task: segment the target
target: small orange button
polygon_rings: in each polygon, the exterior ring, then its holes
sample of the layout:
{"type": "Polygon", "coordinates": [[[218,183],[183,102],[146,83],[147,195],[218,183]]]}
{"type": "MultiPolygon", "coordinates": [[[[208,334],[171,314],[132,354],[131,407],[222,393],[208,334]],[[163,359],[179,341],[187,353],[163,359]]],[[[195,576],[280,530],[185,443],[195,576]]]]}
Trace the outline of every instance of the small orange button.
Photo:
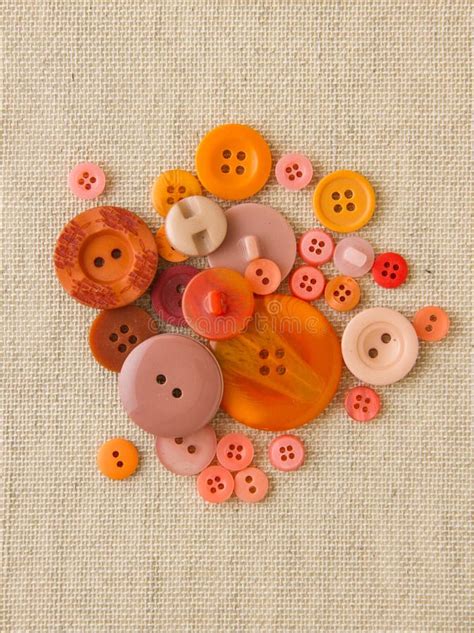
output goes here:
{"type": "Polygon", "coordinates": [[[414,317],[413,321],[413,325],[418,336],[421,340],[434,342],[442,340],[448,333],[450,325],[450,321],[446,312],[439,307],[433,306],[426,306],[418,311],[414,317]]]}
{"type": "Polygon", "coordinates": [[[97,465],[100,472],[110,479],[119,480],[127,478],[133,474],[138,466],[139,458],[138,450],[131,441],[122,438],[113,438],[104,443],[100,448],[97,455],[97,465]]]}
{"type": "Polygon", "coordinates": [[[155,235],[155,239],[157,246],[159,256],[168,262],[177,263],[185,261],[190,258],[189,257],[178,251],[170,244],[165,231],[165,227],[163,224],[158,230],[155,235]]]}
{"type": "Polygon", "coordinates": [[[360,300],[360,287],[356,280],[348,276],[339,276],[332,279],[327,283],[325,290],[325,300],[329,306],[338,311],[349,311],[356,307],[360,300]]]}
{"type": "Polygon", "coordinates": [[[155,180],[152,189],[151,197],[154,208],[161,216],[165,217],[172,206],[181,200],[186,197],[202,194],[202,189],[198,180],[190,173],[183,170],[177,169],[164,172],[155,180]]]}

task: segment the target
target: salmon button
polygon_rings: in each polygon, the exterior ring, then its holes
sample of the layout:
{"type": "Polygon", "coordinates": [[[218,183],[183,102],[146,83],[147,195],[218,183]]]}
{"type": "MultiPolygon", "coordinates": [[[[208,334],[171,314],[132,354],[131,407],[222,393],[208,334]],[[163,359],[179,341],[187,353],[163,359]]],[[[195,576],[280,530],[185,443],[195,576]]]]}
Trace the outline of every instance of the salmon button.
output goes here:
{"type": "Polygon", "coordinates": [[[68,176],[68,185],[73,194],[82,199],[94,199],[101,195],[105,187],[106,180],[104,171],[96,164],[89,162],[85,162],[77,165],[72,169],[68,176]]]}
{"type": "Polygon", "coordinates": [[[253,459],[254,455],[254,448],[252,443],[248,437],[241,433],[230,433],[221,438],[218,443],[216,452],[219,463],[225,468],[231,471],[239,471],[249,466],[253,459]]]}
{"type": "Polygon", "coordinates": [[[197,478],[197,489],[200,496],[206,501],[210,503],[221,503],[227,501],[231,496],[234,490],[234,479],[229,471],[221,466],[215,465],[207,468],[201,472],[197,478]]]}
{"type": "Polygon", "coordinates": [[[301,236],[298,242],[298,252],[301,258],[307,263],[314,266],[320,266],[328,262],[332,259],[334,251],[334,242],[332,237],[324,231],[317,229],[312,229],[301,236]]]}
{"type": "Polygon", "coordinates": [[[376,258],[372,268],[372,275],[377,284],[385,288],[391,289],[399,286],[404,283],[408,275],[408,265],[405,259],[397,253],[392,252],[389,252],[378,255],[376,258]]]}
{"type": "Polygon", "coordinates": [[[369,387],[363,386],[358,386],[349,390],[346,394],[344,404],[346,411],[351,418],[359,422],[368,422],[375,418],[379,413],[381,405],[379,396],[374,390],[369,387]]]}
{"type": "Polygon", "coordinates": [[[242,501],[250,503],[258,502],[264,499],[267,495],[269,484],[267,475],[261,470],[255,467],[251,467],[240,471],[235,476],[235,485],[234,490],[237,497],[242,501]]]}
{"type": "Polygon", "coordinates": [[[138,450],[133,443],[121,437],[111,439],[104,443],[100,448],[97,454],[97,467],[102,474],[111,479],[120,480],[127,478],[133,474],[138,466],[139,458],[138,450]]]}
{"type": "Polygon", "coordinates": [[[352,310],[359,304],[360,298],[360,287],[356,280],[351,277],[345,276],[338,276],[338,277],[331,279],[326,286],[325,291],[325,299],[328,305],[335,310],[344,312],[352,310]]]}
{"type": "Polygon", "coordinates": [[[293,435],[280,435],[273,439],[268,448],[268,452],[270,463],[279,470],[287,472],[297,470],[303,465],[305,457],[305,452],[303,443],[299,438],[293,435]]]}
{"type": "Polygon", "coordinates": [[[170,244],[165,231],[165,227],[163,224],[158,230],[155,235],[155,239],[157,246],[159,256],[166,261],[174,263],[178,263],[186,261],[189,257],[178,251],[170,244]]]}
{"type": "Polygon", "coordinates": [[[154,208],[164,218],[172,206],[184,198],[191,196],[200,196],[202,193],[202,189],[198,180],[191,173],[178,169],[163,172],[160,176],[155,179],[152,189],[151,197],[154,208]]]}
{"type": "Polygon", "coordinates": [[[187,285],[193,277],[199,273],[199,269],[188,265],[177,265],[166,269],[160,272],[152,288],[151,295],[151,300],[153,308],[157,315],[165,322],[177,326],[182,326],[186,325],[182,308],[183,294],[187,285]]]}
{"type": "Polygon", "coordinates": [[[313,301],[319,299],[323,293],[326,282],[324,275],[320,270],[312,266],[301,266],[294,271],[290,279],[290,290],[293,295],[305,301],[313,301]]]}
{"type": "Polygon", "coordinates": [[[450,325],[450,320],[447,314],[442,308],[434,306],[426,306],[417,312],[413,320],[413,324],[417,334],[421,340],[434,342],[442,340],[448,333],[450,325]]]}
{"type": "Polygon", "coordinates": [[[255,294],[262,295],[270,294],[276,291],[281,282],[281,274],[277,264],[270,260],[263,258],[259,258],[250,262],[245,271],[245,277],[250,284],[252,290],[255,294]]]}
{"type": "Polygon", "coordinates": [[[208,425],[185,437],[177,437],[171,438],[157,437],[155,445],[157,457],[164,467],[175,474],[187,476],[196,475],[206,468],[212,461],[215,455],[217,442],[215,431],[211,425],[208,425]]]}

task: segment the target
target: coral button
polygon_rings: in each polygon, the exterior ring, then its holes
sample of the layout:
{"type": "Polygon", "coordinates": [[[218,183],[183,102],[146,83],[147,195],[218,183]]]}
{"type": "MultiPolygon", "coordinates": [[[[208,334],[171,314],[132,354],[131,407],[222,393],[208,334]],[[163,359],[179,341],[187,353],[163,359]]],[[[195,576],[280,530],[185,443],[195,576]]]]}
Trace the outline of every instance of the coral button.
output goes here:
{"type": "Polygon", "coordinates": [[[272,161],[270,150],[267,143],[259,133],[248,126],[236,124],[229,124],[217,127],[210,131],[202,140],[198,147],[196,154],[196,167],[199,179],[207,190],[216,196],[228,200],[240,200],[251,196],[258,192],[265,184],[269,178],[272,161]]]}
{"type": "Polygon", "coordinates": [[[334,242],[331,236],[323,231],[318,229],[312,229],[301,236],[298,242],[298,252],[301,258],[307,263],[314,266],[319,266],[328,262],[332,259],[334,251],[334,242]]]}
{"type": "Polygon", "coordinates": [[[98,165],[90,162],[86,162],[76,165],[68,175],[68,185],[73,194],[82,199],[94,199],[101,195],[105,187],[106,180],[104,172],[98,165]]]}
{"type": "Polygon", "coordinates": [[[310,160],[305,156],[301,154],[286,154],[280,158],[276,165],[275,172],[276,178],[279,184],[288,190],[296,191],[305,188],[310,182],[313,175],[313,169],[310,160]]]}
{"type": "Polygon", "coordinates": [[[200,272],[197,268],[187,265],[177,265],[160,272],[152,288],[151,295],[152,307],[160,318],[171,325],[182,326],[186,324],[183,314],[182,305],[183,295],[186,287],[192,278],[200,272]]]}
{"type": "Polygon", "coordinates": [[[313,199],[313,205],[315,213],[321,223],[329,229],[337,232],[346,233],[357,231],[370,221],[375,209],[375,193],[369,181],[359,173],[347,170],[340,170],[327,175],[317,185],[313,199]]]}
{"type": "Polygon", "coordinates": [[[164,467],[175,474],[180,475],[189,476],[198,474],[208,466],[215,456],[217,441],[215,431],[211,425],[207,425],[194,433],[185,437],[177,437],[171,438],[157,437],[155,445],[157,457],[164,467]]]}
{"type": "Polygon", "coordinates": [[[179,263],[187,260],[189,257],[178,251],[170,244],[165,231],[165,227],[163,224],[158,230],[155,235],[155,239],[157,246],[159,256],[165,260],[169,262],[175,263],[179,263]]]}
{"type": "Polygon", "coordinates": [[[191,196],[200,196],[202,193],[202,189],[198,180],[190,173],[183,170],[177,169],[164,172],[154,181],[151,197],[154,208],[161,216],[165,217],[172,206],[184,198],[191,196]]]}
{"type": "Polygon", "coordinates": [[[359,386],[351,389],[346,393],[344,404],[346,411],[351,418],[359,422],[368,422],[375,418],[379,412],[381,405],[379,396],[371,387],[359,386]]]}
{"type": "Polygon", "coordinates": [[[351,277],[343,276],[339,276],[332,279],[327,283],[325,290],[325,300],[329,306],[338,311],[349,311],[353,309],[359,304],[360,298],[360,287],[356,280],[351,277]]]}
{"type": "Polygon", "coordinates": [[[305,457],[305,452],[303,443],[299,438],[293,435],[282,435],[273,439],[268,448],[268,452],[270,463],[279,470],[284,471],[293,471],[298,469],[303,465],[305,457]]]}
{"type": "Polygon", "coordinates": [[[268,479],[265,473],[256,467],[250,467],[238,472],[235,476],[235,493],[238,498],[244,502],[253,503],[261,501],[266,497],[269,485],[268,479]]]}
{"type": "Polygon", "coordinates": [[[442,340],[448,333],[450,325],[450,321],[446,312],[441,308],[434,306],[426,306],[417,312],[413,320],[413,325],[418,336],[421,340],[434,342],[442,340]]]}
{"type": "Polygon", "coordinates": [[[102,474],[111,479],[120,480],[127,478],[133,474],[138,466],[139,459],[139,455],[137,450],[133,443],[123,438],[113,438],[104,443],[100,448],[97,454],[97,467],[102,474]]]}
{"type": "Polygon", "coordinates": [[[231,471],[239,471],[249,466],[252,461],[254,454],[254,450],[252,442],[244,434],[238,433],[231,433],[223,437],[218,443],[216,452],[219,463],[225,468],[231,471]]]}
{"type": "Polygon", "coordinates": [[[358,237],[347,237],[338,242],[334,254],[334,264],[336,268],[341,274],[353,277],[361,277],[371,270],[374,262],[374,250],[368,241],[358,237]]]}
{"type": "Polygon", "coordinates": [[[224,502],[230,498],[234,490],[234,480],[230,472],[221,466],[215,465],[207,468],[201,472],[197,478],[197,490],[201,497],[206,501],[212,503],[220,503],[224,502]]]}
{"type": "Polygon", "coordinates": [[[377,284],[385,288],[393,289],[404,283],[408,275],[408,266],[406,260],[399,254],[391,252],[387,252],[379,255],[376,258],[372,270],[373,277],[377,284]]]}
{"type": "Polygon", "coordinates": [[[290,290],[293,295],[305,301],[314,301],[321,297],[323,293],[326,281],[322,272],[318,269],[311,266],[301,266],[294,271],[290,279],[290,290]]]}
{"type": "Polygon", "coordinates": [[[260,295],[265,295],[270,294],[276,291],[281,282],[281,274],[277,264],[269,260],[262,258],[251,261],[245,271],[245,277],[248,281],[254,293],[260,295]]]}

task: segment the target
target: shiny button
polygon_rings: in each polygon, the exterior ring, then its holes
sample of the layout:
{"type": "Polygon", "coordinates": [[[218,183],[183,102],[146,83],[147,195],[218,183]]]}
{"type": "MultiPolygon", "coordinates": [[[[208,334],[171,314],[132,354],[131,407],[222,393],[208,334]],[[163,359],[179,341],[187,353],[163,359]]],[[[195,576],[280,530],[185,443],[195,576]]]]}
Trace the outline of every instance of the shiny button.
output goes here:
{"type": "Polygon", "coordinates": [[[417,312],[413,320],[413,325],[418,336],[421,340],[434,342],[442,340],[448,333],[450,325],[450,321],[446,312],[441,308],[434,306],[426,306],[417,312]]]}
{"type": "Polygon", "coordinates": [[[377,284],[385,288],[395,288],[404,283],[408,275],[408,266],[406,260],[399,254],[391,252],[387,252],[379,255],[376,258],[372,270],[373,277],[377,284]]]}
{"type": "Polygon", "coordinates": [[[301,299],[307,301],[313,301],[319,299],[323,293],[326,281],[324,276],[320,270],[311,266],[301,266],[294,271],[290,279],[290,290],[292,294],[301,299]]]}
{"type": "Polygon", "coordinates": [[[374,390],[369,387],[363,386],[359,386],[351,389],[346,393],[344,404],[346,411],[351,418],[359,422],[368,422],[375,418],[379,412],[381,405],[379,396],[374,390]]]}
{"type": "Polygon", "coordinates": [[[331,236],[323,231],[318,229],[312,229],[301,236],[298,242],[298,252],[301,258],[308,264],[316,266],[320,266],[328,262],[332,259],[334,251],[334,242],[331,236]]]}
{"type": "Polygon", "coordinates": [[[215,465],[207,468],[201,472],[197,478],[197,489],[200,496],[206,501],[210,503],[222,503],[230,498],[234,490],[234,479],[231,473],[221,466],[215,465]]]}
{"type": "Polygon", "coordinates": [[[172,438],[162,437],[157,437],[155,445],[157,457],[164,467],[175,474],[187,476],[196,475],[206,468],[212,461],[215,455],[217,442],[215,431],[211,425],[207,425],[194,433],[185,437],[176,437],[172,438]]]}
{"type": "Polygon", "coordinates": [[[279,184],[288,190],[296,191],[305,188],[310,182],[313,175],[313,169],[310,160],[305,156],[301,154],[286,154],[280,158],[276,165],[275,172],[276,178],[279,184]]]}
{"type": "Polygon", "coordinates": [[[164,172],[154,181],[151,197],[154,208],[161,216],[165,217],[172,206],[184,198],[191,196],[200,196],[202,193],[202,189],[198,180],[190,173],[183,170],[177,169],[164,172]]]}
{"type": "Polygon", "coordinates": [[[305,452],[303,443],[299,438],[293,435],[280,435],[272,440],[268,448],[268,452],[270,463],[279,470],[284,471],[293,471],[298,469],[303,465],[305,457],[305,452]]]}
{"type": "Polygon", "coordinates": [[[182,326],[186,325],[183,313],[182,305],[183,295],[186,287],[190,280],[201,271],[197,268],[187,265],[177,265],[166,269],[160,272],[152,288],[151,295],[151,300],[153,308],[158,316],[167,323],[177,326],[182,326]]]}
{"type": "Polygon", "coordinates": [[[371,270],[374,260],[374,251],[369,242],[359,237],[347,237],[338,242],[334,254],[334,265],[341,274],[356,278],[361,277],[371,270]]]}
{"type": "Polygon", "coordinates": [[[388,385],[396,382],[409,373],[416,361],[418,354],[418,340],[415,330],[411,324],[402,314],[387,308],[370,308],[354,316],[345,328],[341,343],[343,357],[347,367],[358,379],[373,385],[388,385]]]}
{"type": "Polygon", "coordinates": [[[100,448],[97,454],[97,467],[102,474],[111,479],[120,480],[127,478],[133,474],[138,466],[139,459],[139,455],[137,450],[133,443],[123,438],[113,438],[104,443],[100,448]]]}
{"type": "Polygon", "coordinates": [[[360,287],[356,280],[351,277],[343,276],[339,276],[332,279],[327,283],[325,290],[325,299],[328,305],[334,309],[343,312],[352,310],[359,304],[360,298],[360,287]]]}
{"type": "Polygon", "coordinates": [[[199,179],[207,190],[216,196],[228,200],[240,200],[251,196],[258,192],[265,184],[269,178],[272,161],[270,150],[266,142],[258,132],[248,126],[236,124],[229,124],[217,127],[210,131],[202,140],[198,147],[196,154],[196,167],[199,179]]]}
{"type": "Polygon", "coordinates": [[[163,224],[158,230],[155,235],[155,239],[157,246],[159,256],[165,260],[174,263],[178,263],[186,261],[189,257],[178,251],[170,244],[166,235],[165,228],[163,224]]]}
{"type": "Polygon", "coordinates": [[[101,195],[105,187],[106,180],[104,171],[96,164],[89,162],[77,164],[68,175],[68,185],[73,194],[82,199],[94,199],[101,195]]]}
{"type": "Polygon", "coordinates": [[[355,232],[368,223],[375,211],[375,193],[372,186],[366,178],[360,174],[349,170],[341,170],[329,174],[319,181],[314,193],[313,205],[316,216],[322,224],[331,230],[343,233],[355,232]]]}
{"type": "Polygon", "coordinates": [[[137,425],[147,432],[164,437],[184,437],[193,433],[207,424],[213,417],[219,408],[223,391],[222,374],[214,356],[205,346],[186,336],[169,334],[161,334],[148,339],[135,348],[127,358],[120,373],[118,382],[120,398],[126,412],[137,425]]]}
{"type": "Polygon", "coordinates": [[[240,471],[235,476],[235,481],[234,490],[237,497],[242,501],[250,503],[258,502],[264,499],[267,495],[269,484],[268,479],[266,474],[258,468],[254,467],[250,467],[240,471]]]}
{"type": "Polygon", "coordinates": [[[153,235],[144,222],[128,210],[116,207],[103,206],[90,209],[78,215],[65,226],[57,241],[54,256],[54,260],[57,277],[65,290],[78,301],[93,308],[102,309],[117,308],[131,303],[145,292],[152,281],[156,271],[158,260],[157,248],[153,235]]]}
{"type": "Polygon", "coordinates": [[[238,433],[229,433],[219,440],[216,453],[219,463],[225,468],[231,471],[239,471],[249,466],[252,461],[254,454],[254,450],[252,442],[244,434],[238,433]]]}
{"type": "Polygon", "coordinates": [[[280,284],[281,280],[281,274],[277,264],[269,260],[262,258],[253,260],[249,263],[245,271],[245,277],[248,281],[254,293],[260,295],[266,295],[275,292],[280,284]]]}

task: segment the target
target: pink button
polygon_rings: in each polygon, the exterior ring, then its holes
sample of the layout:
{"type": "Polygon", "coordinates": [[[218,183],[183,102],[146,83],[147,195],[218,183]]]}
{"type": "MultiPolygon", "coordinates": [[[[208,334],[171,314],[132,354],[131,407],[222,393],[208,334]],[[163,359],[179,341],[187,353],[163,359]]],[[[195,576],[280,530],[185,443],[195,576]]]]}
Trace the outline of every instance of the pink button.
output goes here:
{"type": "Polygon", "coordinates": [[[156,437],[156,455],[165,468],[177,475],[189,476],[198,474],[211,463],[215,455],[217,442],[216,435],[214,429],[210,424],[192,434],[185,437],[176,437],[172,438],[162,437],[156,437]]]}
{"type": "Polygon", "coordinates": [[[371,270],[374,260],[374,251],[369,242],[359,237],[347,237],[338,242],[334,254],[334,264],[337,270],[344,275],[357,278],[361,277],[371,270]]]}
{"type": "Polygon", "coordinates": [[[303,154],[286,154],[279,159],[276,165],[275,172],[276,178],[279,184],[288,190],[296,191],[305,188],[310,182],[313,175],[313,169],[310,160],[303,154]]]}
{"type": "Polygon", "coordinates": [[[311,266],[301,266],[294,271],[290,279],[290,291],[295,296],[306,301],[313,301],[320,298],[324,290],[326,282],[324,276],[320,270],[311,266]]]}
{"type": "Polygon", "coordinates": [[[185,437],[203,427],[213,418],[219,407],[223,393],[223,380],[220,368],[213,354],[205,346],[186,336],[170,334],[163,334],[149,338],[135,348],[126,359],[121,370],[118,382],[120,398],[128,415],[139,427],[152,434],[164,437],[185,437]]]}
{"type": "Polygon", "coordinates": [[[197,268],[187,265],[176,265],[168,268],[160,272],[152,288],[151,295],[151,299],[153,308],[159,317],[164,321],[170,324],[178,326],[182,326],[186,325],[182,308],[182,301],[184,290],[191,279],[200,272],[197,268]]]}
{"type": "Polygon", "coordinates": [[[296,436],[287,434],[278,436],[272,440],[269,446],[268,451],[270,463],[276,468],[283,471],[291,471],[299,469],[304,464],[305,454],[304,446],[301,440],[296,436]]]}
{"type": "Polygon", "coordinates": [[[374,390],[369,387],[363,386],[358,386],[351,389],[346,393],[344,405],[347,413],[353,419],[359,422],[368,422],[376,417],[380,409],[381,405],[379,396],[374,390]]]}
{"type": "Polygon", "coordinates": [[[73,194],[82,199],[93,199],[101,195],[105,187],[105,175],[102,169],[96,164],[89,162],[85,162],[77,165],[72,169],[68,176],[68,185],[73,194]]]}
{"type": "Polygon", "coordinates": [[[235,476],[235,493],[238,498],[244,502],[253,503],[261,501],[267,495],[269,483],[266,474],[256,467],[250,467],[238,472],[235,476]]]}
{"type": "Polygon", "coordinates": [[[345,328],[342,338],[341,345],[343,357],[347,367],[359,380],[374,385],[388,385],[396,382],[409,373],[416,361],[418,354],[418,338],[415,330],[410,322],[402,314],[387,308],[371,308],[355,315],[345,328]]]}
{"type": "Polygon", "coordinates": [[[312,229],[301,236],[298,243],[298,251],[301,258],[307,263],[315,266],[319,266],[328,262],[332,259],[334,251],[334,242],[332,237],[323,231],[318,229],[312,229]]]}
{"type": "Polygon", "coordinates": [[[245,271],[245,277],[249,282],[254,293],[260,295],[267,295],[276,291],[281,282],[281,274],[277,265],[273,262],[262,258],[251,261],[245,271]]]}
{"type": "Polygon", "coordinates": [[[258,258],[263,258],[275,262],[281,273],[282,279],[286,278],[294,263],[296,255],[296,240],[292,229],[281,213],[268,206],[252,203],[235,205],[226,211],[227,223],[227,235],[222,245],[208,257],[209,266],[234,269],[244,275],[249,262],[258,258]]]}
{"type": "Polygon", "coordinates": [[[218,443],[216,453],[219,463],[225,468],[232,471],[238,471],[247,467],[252,461],[254,454],[254,450],[252,442],[244,434],[238,433],[230,433],[221,438],[218,443]]]}
{"type": "Polygon", "coordinates": [[[213,465],[202,471],[197,478],[197,489],[199,494],[206,501],[212,503],[220,503],[224,502],[230,498],[234,490],[234,480],[231,473],[221,466],[213,465]]]}

